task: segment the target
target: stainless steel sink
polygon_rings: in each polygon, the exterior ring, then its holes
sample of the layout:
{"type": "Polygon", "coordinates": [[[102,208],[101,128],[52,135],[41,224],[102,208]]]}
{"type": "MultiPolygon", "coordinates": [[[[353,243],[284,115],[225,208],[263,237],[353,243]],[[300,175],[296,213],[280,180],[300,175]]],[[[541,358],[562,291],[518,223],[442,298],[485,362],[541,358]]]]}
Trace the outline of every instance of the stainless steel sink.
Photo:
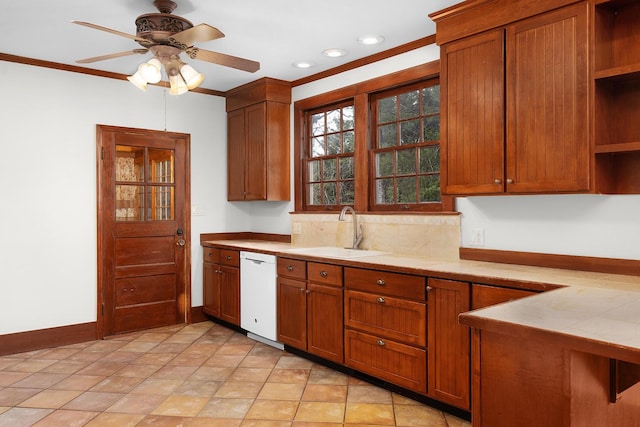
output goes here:
{"type": "Polygon", "coordinates": [[[387,254],[390,252],[371,250],[355,249],[336,247],[309,247],[305,248],[293,248],[285,250],[282,252],[294,253],[304,255],[343,259],[349,259],[367,257],[387,254]]]}

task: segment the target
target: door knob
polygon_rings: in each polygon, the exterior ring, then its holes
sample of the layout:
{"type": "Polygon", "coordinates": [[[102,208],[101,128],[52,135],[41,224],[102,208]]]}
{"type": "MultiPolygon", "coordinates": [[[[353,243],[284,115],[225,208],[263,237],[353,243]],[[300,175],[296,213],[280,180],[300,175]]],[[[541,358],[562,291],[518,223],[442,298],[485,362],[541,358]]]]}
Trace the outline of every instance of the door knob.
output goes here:
{"type": "Polygon", "coordinates": [[[186,240],[181,238],[176,241],[176,246],[181,246],[179,247],[185,246],[186,242],[186,240]]]}

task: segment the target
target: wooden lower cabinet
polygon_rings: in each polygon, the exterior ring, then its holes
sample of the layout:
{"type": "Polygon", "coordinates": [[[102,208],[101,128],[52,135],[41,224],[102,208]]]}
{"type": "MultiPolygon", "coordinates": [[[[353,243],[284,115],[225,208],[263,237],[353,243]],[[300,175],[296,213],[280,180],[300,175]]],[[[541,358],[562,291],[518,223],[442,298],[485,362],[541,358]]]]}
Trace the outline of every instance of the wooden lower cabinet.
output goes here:
{"type": "Polygon", "coordinates": [[[239,259],[239,251],[227,250],[204,247],[203,277],[203,311],[208,315],[238,326],[240,325],[240,282],[239,259]]]}

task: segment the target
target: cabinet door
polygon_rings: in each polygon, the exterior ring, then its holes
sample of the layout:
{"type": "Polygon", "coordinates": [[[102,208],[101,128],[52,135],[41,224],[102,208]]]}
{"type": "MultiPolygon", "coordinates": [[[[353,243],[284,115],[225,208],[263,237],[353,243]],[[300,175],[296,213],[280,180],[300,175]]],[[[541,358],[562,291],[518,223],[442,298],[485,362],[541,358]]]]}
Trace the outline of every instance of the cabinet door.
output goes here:
{"type": "Polygon", "coordinates": [[[277,319],[278,341],[296,348],[307,351],[307,323],[306,318],[307,308],[306,285],[304,281],[288,279],[280,277],[278,278],[277,301],[277,319]]]}
{"type": "Polygon", "coordinates": [[[240,281],[239,268],[222,265],[220,267],[220,309],[219,318],[235,325],[240,325],[240,281]]]}
{"type": "Polygon", "coordinates": [[[203,264],[203,310],[205,313],[215,317],[219,317],[219,302],[220,304],[219,295],[219,265],[211,263],[205,262],[203,264]]]}
{"type": "Polygon", "coordinates": [[[308,283],[309,292],[307,296],[307,350],[311,353],[340,364],[344,363],[343,326],[343,292],[341,288],[308,283]]]}
{"type": "Polygon", "coordinates": [[[245,196],[245,152],[246,142],[245,121],[245,109],[239,109],[228,113],[227,118],[227,196],[230,201],[244,200],[245,196]]]}
{"type": "Polygon", "coordinates": [[[589,62],[587,1],[521,21],[507,28],[507,142],[506,192],[554,192],[585,191],[589,189],[589,161],[588,78],[589,62]]]}
{"type": "Polygon", "coordinates": [[[267,196],[266,167],[266,103],[260,103],[246,108],[245,115],[246,149],[245,172],[246,176],[245,187],[245,200],[266,200],[267,196]]]}
{"type": "Polygon", "coordinates": [[[441,51],[441,117],[442,123],[441,166],[442,194],[465,194],[494,193],[503,191],[504,164],[504,119],[505,115],[504,96],[504,34],[502,29],[467,38],[444,45],[441,51]]]}
{"type": "Polygon", "coordinates": [[[470,329],[459,324],[457,315],[470,309],[470,283],[430,278],[428,282],[429,289],[428,298],[428,395],[439,401],[467,410],[470,408],[470,351],[470,329]]]}

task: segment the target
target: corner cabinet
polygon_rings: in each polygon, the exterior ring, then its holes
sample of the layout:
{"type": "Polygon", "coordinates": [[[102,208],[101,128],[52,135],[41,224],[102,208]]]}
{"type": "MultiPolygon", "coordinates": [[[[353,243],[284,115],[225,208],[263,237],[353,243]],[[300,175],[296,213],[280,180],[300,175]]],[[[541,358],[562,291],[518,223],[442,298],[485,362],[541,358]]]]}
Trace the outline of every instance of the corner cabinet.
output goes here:
{"type": "Polygon", "coordinates": [[[590,190],[589,105],[589,35],[588,2],[580,2],[531,16],[525,15],[545,7],[552,9],[568,2],[546,0],[526,8],[523,1],[474,2],[461,6],[461,13],[452,13],[451,8],[431,15],[437,25],[437,40],[441,47],[441,113],[442,117],[441,172],[443,194],[458,195],[510,193],[522,194],[533,193],[586,192],[590,190]],[[467,29],[466,24],[481,15],[490,14],[484,32],[477,21],[467,29]]]}
{"type": "Polygon", "coordinates": [[[254,200],[285,201],[290,200],[290,115],[291,89],[289,83],[273,79],[265,78],[229,91],[227,95],[227,132],[228,142],[227,175],[228,201],[254,200]]]}

